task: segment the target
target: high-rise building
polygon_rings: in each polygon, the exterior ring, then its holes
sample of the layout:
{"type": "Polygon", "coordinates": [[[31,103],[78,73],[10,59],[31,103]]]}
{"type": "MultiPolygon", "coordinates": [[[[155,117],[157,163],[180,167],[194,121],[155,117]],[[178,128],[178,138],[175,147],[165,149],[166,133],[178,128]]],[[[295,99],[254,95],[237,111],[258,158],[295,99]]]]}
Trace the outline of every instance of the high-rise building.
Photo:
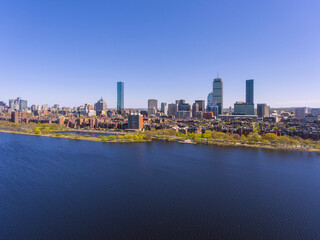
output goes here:
{"type": "Polygon", "coordinates": [[[168,116],[176,116],[178,109],[178,104],[172,103],[173,104],[169,104],[168,107],[168,116]]]}
{"type": "Polygon", "coordinates": [[[199,104],[195,102],[192,106],[192,113],[194,114],[196,112],[200,111],[199,108],[199,104]]]}
{"type": "Polygon", "coordinates": [[[161,112],[166,115],[168,114],[168,107],[166,102],[162,102],[161,105],[161,112]]]}
{"type": "Polygon", "coordinates": [[[128,128],[131,129],[136,129],[141,130],[143,127],[143,116],[139,114],[130,114],[128,117],[128,128]]]}
{"type": "Polygon", "coordinates": [[[27,101],[25,100],[23,100],[19,97],[14,100],[15,99],[9,99],[9,109],[14,110],[21,111],[25,111],[23,110],[27,109],[27,101]]]}
{"type": "Polygon", "coordinates": [[[176,100],[176,104],[179,104],[177,105],[181,104],[185,104],[185,100],[183,99],[179,99],[181,100],[176,100]]]}
{"type": "Polygon", "coordinates": [[[246,103],[250,104],[254,104],[254,80],[252,79],[248,80],[246,80],[246,103]]]}
{"type": "Polygon", "coordinates": [[[195,100],[195,103],[197,103],[199,107],[199,111],[204,112],[205,110],[205,100],[195,100]]]}
{"type": "Polygon", "coordinates": [[[95,103],[94,108],[95,111],[105,111],[103,112],[107,111],[107,107],[106,100],[105,102],[101,96],[101,99],[97,101],[99,102],[95,103]]]}
{"type": "Polygon", "coordinates": [[[19,106],[19,110],[22,111],[26,110],[27,108],[27,100],[24,100],[20,99],[19,106]]]}
{"type": "Polygon", "coordinates": [[[208,94],[207,101],[207,105],[213,105],[214,104],[213,99],[213,92],[211,92],[208,94]]]}
{"type": "Polygon", "coordinates": [[[213,82],[213,104],[216,104],[218,107],[218,113],[219,115],[222,114],[223,110],[223,82],[221,78],[215,78],[213,82]]]}
{"type": "Polygon", "coordinates": [[[257,113],[258,117],[269,117],[270,115],[270,108],[271,107],[267,106],[267,104],[257,104],[257,113]]]}
{"type": "Polygon", "coordinates": [[[246,80],[246,102],[238,101],[234,104],[234,110],[233,115],[253,115],[255,114],[254,105],[254,80],[252,79],[248,80],[246,80]]]}
{"type": "Polygon", "coordinates": [[[208,104],[206,108],[206,112],[209,113],[213,113],[213,116],[218,116],[218,111],[219,109],[217,105],[215,104],[208,104]]]}
{"type": "Polygon", "coordinates": [[[187,103],[186,103],[184,99],[179,99],[181,100],[176,100],[176,104],[178,104],[178,111],[191,111],[191,105],[187,103]]]}
{"type": "Polygon", "coordinates": [[[295,108],[295,118],[302,119],[306,117],[304,116],[306,116],[308,112],[308,108],[306,107],[298,107],[300,108],[295,108]]]}
{"type": "Polygon", "coordinates": [[[118,113],[121,113],[123,111],[124,107],[124,82],[119,81],[118,83],[117,81],[117,109],[118,113]]]}
{"type": "Polygon", "coordinates": [[[242,102],[239,101],[234,104],[234,113],[232,114],[237,115],[254,115],[254,105],[249,103],[243,102],[242,102]]]}
{"type": "Polygon", "coordinates": [[[9,109],[13,110],[14,108],[14,99],[9,99],[9,109]]]}
{"type": "Polygon", "coordinates": [[[155,99],[149,99],[148,102],[148,114],[156,114],[157,110],[157,105],[158,101],[155,99]]]}

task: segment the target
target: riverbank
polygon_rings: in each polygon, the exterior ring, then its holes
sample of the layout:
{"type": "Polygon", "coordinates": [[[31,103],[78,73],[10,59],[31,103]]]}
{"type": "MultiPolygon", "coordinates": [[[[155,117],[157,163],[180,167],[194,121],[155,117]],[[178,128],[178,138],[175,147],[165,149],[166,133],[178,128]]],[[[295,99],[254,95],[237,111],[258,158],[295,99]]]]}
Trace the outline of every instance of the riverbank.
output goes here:
{"type": "Polygon", "coordinates": [[[74,132],[89,133],[106,134],[119,135],[134,134],[134,132],[122,132],[118,131],[100,130],[102,131],[98,130],[86,129],[80,129],[66,128],[66,129],[54,131],[57,132],[74,132]]]}
{"type": "Polygon", "coordinates": [[[151,142],[155,140],[170,142],[176,142],[184,144],[202,144],[219,146],[226,147],[235,147],[258,148],[262,149],[285,150],[293,151],[316,152],[320,152],[319,148],[312,147],[299,145],[283,145],[256,143],[246,143],[229,141],[225,140],[213,139],[209,140],[199,139],[195,140],[189,139],[184,139],[180,137],[172,136],[155,136],[150,139],[146,139],[140,135],[129,134],[122,136],[117,137],[112,135],[108,137],[104,136],[94,137],[89,136],[91,135],[83,135],[68,133],[63,134],[61,133],[52,133],[48,134],[28,132],[23,132],[10,130],[6,130],[0,129],[0,132],[4,133],[15,134],[27,135],[43,137],[50,137],[55,138],[76,140],[89,141],[101,142],[108,143],[132,143],[151,142]]]}
{"type": "Polygon", "coordinates": [[[96,137],[92,137],[88,135],[70,134],[55,133],[47,134],[40,133],[38,134],[31,132],[23,132],[10,130],[6,130],[0,129],[0,133],[16,134],[25,135],[35,136],[44,137],[48,137],[64,139],[80,140],[85,141],[105,142],[106,143],[129,143],[148,142],[148,140],[141,139],[125,138],[117,138],[114,136],[105,137],[105,136],[96,137]]]}

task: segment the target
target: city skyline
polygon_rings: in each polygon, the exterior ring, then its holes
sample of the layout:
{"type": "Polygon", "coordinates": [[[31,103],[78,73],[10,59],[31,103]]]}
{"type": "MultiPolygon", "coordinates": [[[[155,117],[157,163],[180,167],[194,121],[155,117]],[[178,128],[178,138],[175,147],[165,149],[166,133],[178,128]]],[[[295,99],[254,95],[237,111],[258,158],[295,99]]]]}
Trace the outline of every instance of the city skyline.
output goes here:
{"type": "MultiPolygon", "coordinates": [[[[215,104],[217,102],[213,100],[221,99],[223,103],[225,94],[223,87],[223,80],[218,76],[212,80],[212,87],[213,91],[210,92],[209,95],[213,93],[214,89],[218,89],[215,96],[209,102],[209,96],[205,97],[200,100],[191,97],[187,98],[180,98],[176,97],[171,103],[178,101],[177,99],[182,99],[187,102],[204,101],[207,106],[212,100],[215,104]],[[218,82],[222,85],[217,88],[213,86],[217,86],[218,82]],[[191,99],[190,101],[186,99],[191,99]]],[[[134,107],[124,107],[124,82],[118,81],[116,84],[116,106],[109,106],[108,98],[107,101],[108,105],[108,109],[116,109],[119,113],[119,109],[148,109],[148,103],[142,106],[134,107]]],[[[28,102],[28,109],[32,106],[41,106],[45,105],[49,107],[54,107],[57,105],[63,107],[77,107],[84,106],[87,104],[94,104],[96,101],[90,102],[83,102],[82,104],[71,106],[61,104],[56,102],[52,104],[44,103],[34,103],[28,100],[21,100],[27,102],[28,102]]],[[[244,97],[247,103],[249,99],[253,100],[253,96],[256,96],[254,92],[255,92],[253,85],[254,79],[245,80],[245,92],[244,97]]],[[[293,105],[289,106],[269,106],[272,108],[296,108],[302,107],[316,108],[319,106],[303,105],[293,105]]],[[[0,101],[10,106],[10,101],[15,101],[14,97],[10,97],[6,102],[5,98],[0,101]]],[[[222,109],[226,110],[233,107],[234,103],[239,101],[235,100],[233,104],[229,106],[222,106],[222,109]]],[[[153,98],[155,99],[148,99],[145,101],[153,100],[161,102],[168,102],[161,97],[161,100],[153,98]]],[[[262,103],[264,101],[259,102],[253,101],[254,109],[257,109],[257,104],[262,103]]],[[[21,99],[21,96],[18,96],[17,99],[21,99]]],[[[222,113],[218,111],[220,115],[222,113]]],[[[103,98],[101,96],[101,101],[103,98]]]]}
{"type": "Polygon", "coordinates": [[[26,3],[22,1],[3,3],[0,12],[1,33],[0,46],[0,78],[3,85],[0,89],[1,101],[18,96],[28,100],[30,104],[58,104],[66,106],[78,106],[88,102],[94,102],[102,95],[112,109],[116,107],[116,93],[113,82],[122,81],[126,83],[126,102],[125,107],[134,108],[145,106],[147,99],[154,98],[163,101],[170,102],[182,98],[189,102],[206,98],[214,77],[218,71],[224,82],[224,107],[232,106],[236,99],[245,99],[242,90],[244,79],[255,79],[255,102],[264,102],[273,107],[320,107],[320,101],[317,91],[320,87],[320,49],[317,43],[320,38],[317,23],[319,19],[318,12],[320,1],[312,0],[307,3],[287,0],[258,3],[250,1],[232,1],[225,3],[215,1],[185,2],[176,2],[162,1],[161,3],[127,2],[107,4],[96,1],[76,4],[65,2],[56,3],[42,2],[26,3]]]}

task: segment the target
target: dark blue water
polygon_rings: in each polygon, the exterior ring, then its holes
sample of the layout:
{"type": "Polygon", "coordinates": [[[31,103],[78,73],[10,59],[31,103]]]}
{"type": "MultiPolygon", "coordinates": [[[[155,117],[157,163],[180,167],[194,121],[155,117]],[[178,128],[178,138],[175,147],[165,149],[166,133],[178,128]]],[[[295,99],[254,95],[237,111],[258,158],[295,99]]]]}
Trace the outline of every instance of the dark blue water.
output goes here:
{"type": "Polygon", "coordinates": [[[0,133],[0,239],[241,239],[245,240],[270,239],[290,239],[313,240],[320,239],[320,155],[311,153],[235,148],[219,148],[211,146],[169,143],[113,144],[0,133]]]}

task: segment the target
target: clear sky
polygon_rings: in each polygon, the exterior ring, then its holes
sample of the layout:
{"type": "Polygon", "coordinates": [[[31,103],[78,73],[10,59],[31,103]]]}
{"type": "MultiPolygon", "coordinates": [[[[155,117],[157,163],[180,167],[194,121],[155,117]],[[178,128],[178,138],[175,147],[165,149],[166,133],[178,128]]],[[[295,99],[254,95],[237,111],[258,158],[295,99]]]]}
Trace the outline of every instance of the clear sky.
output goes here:
{"type": "Polygon", "coordinates": [[[301,106],[320,107],[320,0],[267,0],[263,1],[251,0],[192,0],[125,0],[102,1],[60,0],[0,0],[0,99],[8,102],[8,98],[20,96],[31,104],[52,104],[57,103],[64,106],[78,106],[87,103],[95,103],[101,96],[107,101],[108,107],[116,107],[116,81],[125,81],[125,107],[146,107],[148,98],[155,98],[169,103],[181,98],[191,103],[196,99],[205,99],[212,88],[212,79],[219,73],[224,82],[224,108],[239,100],[245,100],[245,79],[255,78],[255,103],[268,103],[271,107],[290,106],[301,106]]]}

